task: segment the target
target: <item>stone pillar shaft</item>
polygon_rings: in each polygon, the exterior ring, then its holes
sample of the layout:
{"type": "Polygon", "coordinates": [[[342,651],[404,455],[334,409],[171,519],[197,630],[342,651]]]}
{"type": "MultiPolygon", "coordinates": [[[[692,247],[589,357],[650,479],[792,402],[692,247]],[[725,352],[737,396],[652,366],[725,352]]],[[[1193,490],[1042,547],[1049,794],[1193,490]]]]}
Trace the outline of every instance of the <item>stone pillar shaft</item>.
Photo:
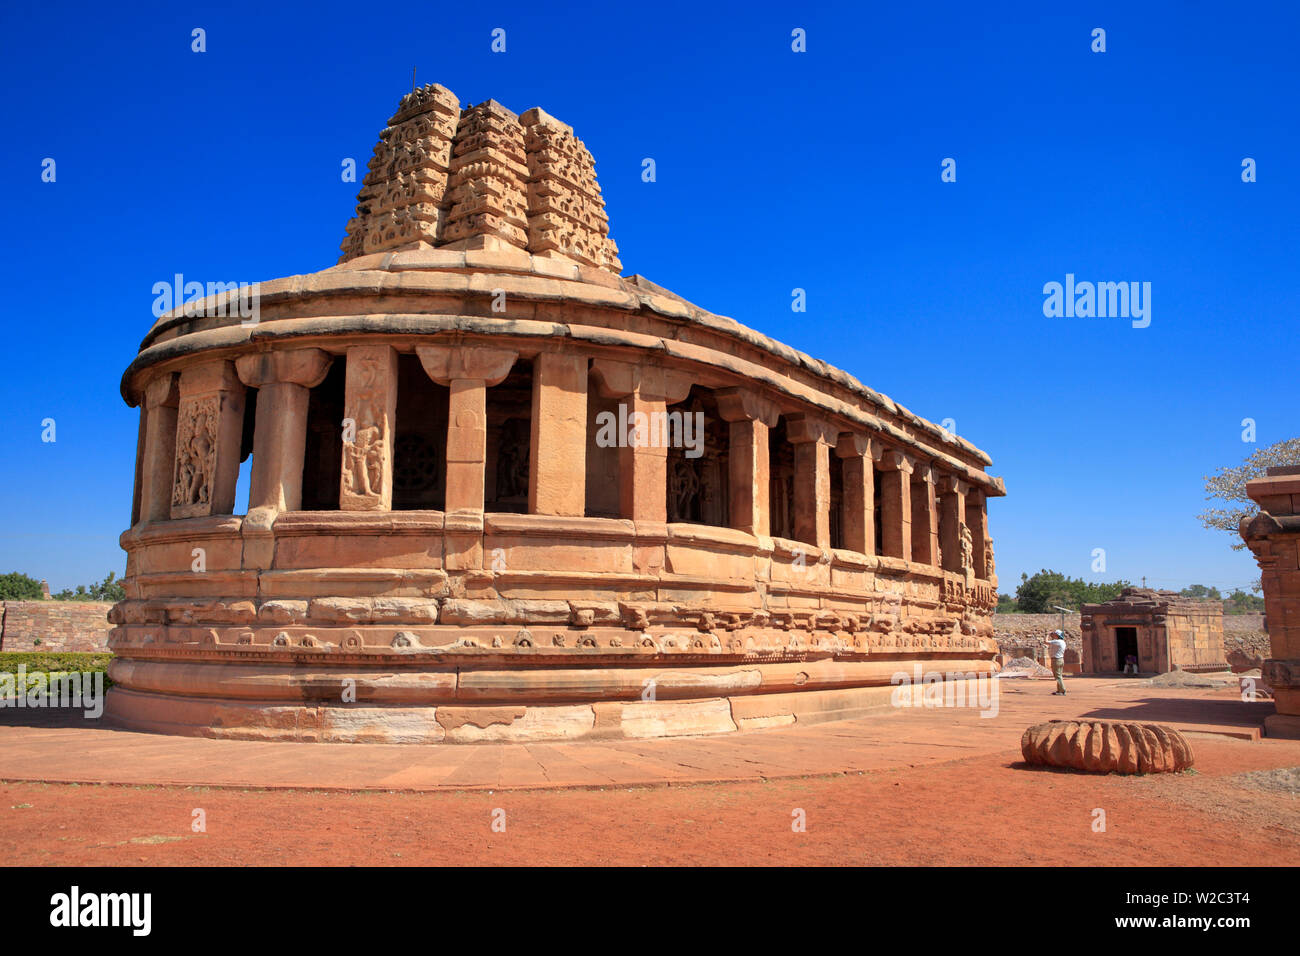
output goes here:
{"type": "Polygon", "coordinates": [[[177,377],[174,373],[167,373],[149,382],[145,389],[141,410],[145,425],[145,434],[139,469],[140,488],[139,521],[146,522],[166,520],[171,516],[173,484],[176,456],[177,424],[179,400],[177,377]]]}
{"type": "Polygon", "coordinates": [[[393,453],[399,358],[393,347],[382,346],[354,346],[348,350],[346,362],[343,445],[339,505],[343,511],[391,511],[393,487],[393,453]]]}
{"type": "Polygon", "coordinates": [[[795,474],[794,478],[793,531],[795,539],[823,549],[830,547],[830,483],[829,460],[830,444],[837,439],[837,430],[827,422],[804,415],[796,415],[787,419],[787,435],[794,448],[795,474]]]}
{"type": "Polygon", "coordinates": [[[187,367],[180,374],[176,443],[176,462],[173,476],[170,514],[172,519],[233,513],[240,460],[246,390],[236,374],[234,362],[217,361],[187,367]]]}
{"type": "Polygon", "coordinates": [[[912,561],[912,543],[911,460],[901,452],[887,451],[882,456],[881,462],[882,478],[882,500],[881,504],[882,542],[884,555],[908,561],[912,561]]]}
{"type": "Polygon", "coordinates": [[[919,563],[938,565],[938,527],[934,477],[930,466],[922,465],[917,468],[913,477],[911,493],[912,501],[912,560],[919,563]]]}
{"type": "Polygon", "coordinates": [[[534,362],[529,473],[529,513],[581,517],[585,512],[586,491],[586,444],[588,380],[588,361],[585,356],[556,353],[541,353],[534,362]]]}
{"type": "Polygon", "coordinates": [[[258,388],[254,434],[253,461],[248,510],[266,508],[281,512],[301,509],[308,403],[311,389],[323,380],[332,361],[330,354],[318,349],[292,349],[258,353],[241,357],[235,361],[239,377],[248,386],[258,388]]]}
{"type": "Polygon", "coordinates": [[[732,388],[715,392],[720,416],[729,423],[728,467],[730,522],[733,528],[758,536],[770,536],[770,457],[769,434],[779,417],[778,408],[748,389],[732,388]]]}
{"type": "Polygon", "coordinates": [[[949,479],[944,481],[940,501],[940,521],[942,566],[945,571],[963,572],[961,552],[961,526],[965,523],[967,487],[964,483],[949,479]]]}
{"type": "Polygon", "coordinates": [[[987,504],[987,498],[983,490],[973,489],[967,494],[965,501],[965,521],[972,534],[973,560],[975,577],[982,580],[992,579],[993,571],[989,559],[989,542],[987,504]]]}
{"type": "Polygon", "coordinates": [[[873,441],[864,435],[840,434],[835,453],[841,461],[843,492],[842,533],[844,548],[867,555],[875,554],[875,539],[874,460],[878,449],[873,441]]]}

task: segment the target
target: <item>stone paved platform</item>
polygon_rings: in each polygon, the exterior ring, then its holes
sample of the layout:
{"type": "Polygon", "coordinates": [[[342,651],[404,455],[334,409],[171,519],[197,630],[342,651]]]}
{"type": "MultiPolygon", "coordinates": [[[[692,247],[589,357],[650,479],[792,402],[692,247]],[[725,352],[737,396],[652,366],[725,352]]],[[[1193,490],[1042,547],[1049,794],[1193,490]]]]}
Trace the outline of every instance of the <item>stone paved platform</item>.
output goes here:
{"type": "MultiPolygon", "coordinates": [[[[1232,689],[1158,689],[1115,678],[1073,678],[1067,698],[1052,697],[1052,680],[1001,681],[998,716],[983,719],[975,708],[916,708],[851,720],[703,737],[625,741],[460,745],[319,744],[215,740],[146,734],[106,728],[73,715],[51,711],[0,710],[0,780],[152,785],[347,790],[447,790],[656,786],[721,781],[746,781],[865,772],[935,764],[983,754],[1002,754],[1009,763],[1020,760],[1019,738],[1028,725],[1055,717],[1159,721],[1194,734],[1217,734],[1257,741],[1265,718],[1275,711],[1271,701],[1244,703],[1232,689]]],[[[1294,746],[1300,760],[1300,742],[1264,740],[1268,746],[1294,746]]]]}

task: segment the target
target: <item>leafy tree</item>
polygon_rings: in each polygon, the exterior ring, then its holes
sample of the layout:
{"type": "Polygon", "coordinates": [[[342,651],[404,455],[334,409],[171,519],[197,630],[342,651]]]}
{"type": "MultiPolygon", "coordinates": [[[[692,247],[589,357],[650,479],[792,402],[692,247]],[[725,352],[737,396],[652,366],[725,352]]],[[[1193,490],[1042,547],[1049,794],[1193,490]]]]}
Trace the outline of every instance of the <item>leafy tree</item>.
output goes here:
{"type": "Polygon", "coordinates": [[[1221,468],[1213,475],[1204,477],[1207,501],[1222,501],[1228,507],[1210,508],[1197,516],[1203,527],[1227,531],[1233,539],[1232,548],[1238,551],[1246,546],[1239,536],[1238,527],[1241,519],[1252,517],[1258,513],[1258,508],[1245,492],[1246,481],[1265,476],[1268,467],[1285,466],[1300,466],[1300,437],[1282,441],[1256,451],[1239,466],[1221,468]]]}
{"type": "Polygon", "coordinates": [[[65,589],[51,596],[54,600],[69,601],[117,602],[125,599],[125,592],[120,582],[115,579],[115,572],[110,571],[103,581],[89,585],[78,585],[75,590],[65,589]]]}
{"type": "Polygon", "coordinates": [[[997,613],[1015,613],[1019,610],[1016,600],[1008,594],[999,594],[996,610],[997,613]]]}
{"type": "Polygon", "coordinates": [[[43,592],[40,582],[23,573],[17,572],[12,572],[7,574],[0,575],[0,600],[39,600],[43,598],[43,592]]]}
{"type": "Polygon", "coordinates": [[[1259,613],[1264,612],[1264,597],[1246,593],[1238,589],[1232,592],[1225,601],[1225,614],[1236,614],[1259,613]]]}
{"type": "Polygon", "coordinates": [[[1196,584],[1185,588],[1179,592],[1180,595],[1201,600],[1221,600],[1222,596],[1217,588],[1196,584]]]}
{"type": "Polygon", "coordinates": [[[1086,603],[1101,603],[1117,597],[1124,588],[1130,586],[1129,582],[1097,583],[1087,582],[1080,578],[1071,579],[1058,572],[1043,569],[1031,577],[1024,572],[1016,594],[1018,610],[1025,613],[1048,613],[1058,606],[1076,610],[1086,603]]]}

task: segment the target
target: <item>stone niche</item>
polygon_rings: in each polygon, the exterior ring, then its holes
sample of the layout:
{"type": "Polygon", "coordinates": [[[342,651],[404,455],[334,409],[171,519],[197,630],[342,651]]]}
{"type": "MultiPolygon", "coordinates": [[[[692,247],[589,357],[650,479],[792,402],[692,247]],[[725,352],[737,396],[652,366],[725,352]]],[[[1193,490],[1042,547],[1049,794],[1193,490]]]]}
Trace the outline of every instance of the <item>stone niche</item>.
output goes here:
{"type": "Polygon", "coordinates": [[[1081,610],[1082,650],[1082,671],[1086,673],[1114,673],[1123,671],[1128,655],[1136,656],[1139,672],[1160,674],[1176,669],[1188,671],[1218,671],[1228,669],[1223,642],[1222,602],[1192,600],[1171,591],[1129,587],[1111,602],[1084,605],[1081,610]]]}
{"type": "Polygon", "coordinates": [[[1270,736],[1300,739],[1300,467],[1275,467],[1267,470],[1266,476],[1246,483],[1246,492],[1260,507],[1259,515],[1241,521],[1239,532],[1259,564],[1265,604],[1265,626],[1270,640],[1270,656],[1263,662],[1262,679],[1273,691],[1277,713],[1266,718],[1266,733],[1270,736]]]}
{"type": "Polygon", "coordinates": [[[887,702],[893,674],[914,668],[960,679],[995,669],[991,621],[997,585],[986,502],[1005,493],[985,453],[838,370],[622,270],[590,154],[569,127],[538,108],[518,115],[495,101],[466,107],[446,88],[428,85],[405,96],[379,137],[336,265],[316,273],[259,283],[258,321],[245,323],[214,296],[159,318],[121,381],[124,399],[141,412],[133,522],[121,539],[127,554],[126,599],[113,608],[111,718],[125,726],[185,734],[332,741],[470,742],[712,733],[850,716],[887,702]],[[240,463],[251,457],[248,513],[233,514],[240,463]]]}

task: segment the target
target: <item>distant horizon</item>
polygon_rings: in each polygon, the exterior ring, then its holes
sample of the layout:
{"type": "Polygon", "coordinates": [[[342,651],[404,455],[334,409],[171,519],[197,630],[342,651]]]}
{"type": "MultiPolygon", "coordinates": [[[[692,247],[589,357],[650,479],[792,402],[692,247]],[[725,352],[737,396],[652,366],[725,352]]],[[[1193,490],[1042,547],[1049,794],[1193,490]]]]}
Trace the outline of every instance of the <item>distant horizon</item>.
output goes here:
{"type": "Polygon", "coordinates": [[[239,2],[204,14],[57,4],[5,10],[3,74],[16,94],[0,107],[11,144],[0,165],[12,188],[13,229],[0,272],[11,291],[2,393],[10,445],[0,460],[0,572],[21,571],[59,591],[125,574],[118,537],[129,525],[139,412],[124,405],[117,384],[153,320],[154,286],[179,274],[201,281],[262,281],[332,267],[360,186],[340,177],[341,164],[354,159],[359,181],[380,130],[417,73],[470,103],[494,98],[518,113],[537,105],[571,126],[592,152],[625,275],[638,273],[687,299],[831,364],[988,453],[1008,495],[988,503],[1000,593],[1013,596],[1023,574],[1049,569],[1089,581],[1251,591],[1260,570],[1229,534],[1200,527],[1203,477],[1300,432],[1300,401],[1284,360],[1300,307],[1293,257],[1300,204],[1291,158],[1300,153],[1291,97],[1300,74],[1292,46],[1300,11],[1268,2],[1237,18],[1198,3],[1051,11],[1024,2],[1000,11],[946,4],[915,10],[753,3],[741,16],[683,4],[555,17],[535,9],[404,9],[402,28],[375,45],[358,41],[354,7],[323,3],[315,16],[239,2]],[[507,52],[490,51],[494,28],[507,30],[507,52]],[[806,30],[807,52],[791,50],[792,29],[806,30]],[[1106,52],[1092,52],[1094,28],[1106,29],[1106,52]],[[206,50],[191,50],[192,29],[205,30],[206,50]],[[794,291],[804,290],[806,312],[791,311],[794,291]]]}

